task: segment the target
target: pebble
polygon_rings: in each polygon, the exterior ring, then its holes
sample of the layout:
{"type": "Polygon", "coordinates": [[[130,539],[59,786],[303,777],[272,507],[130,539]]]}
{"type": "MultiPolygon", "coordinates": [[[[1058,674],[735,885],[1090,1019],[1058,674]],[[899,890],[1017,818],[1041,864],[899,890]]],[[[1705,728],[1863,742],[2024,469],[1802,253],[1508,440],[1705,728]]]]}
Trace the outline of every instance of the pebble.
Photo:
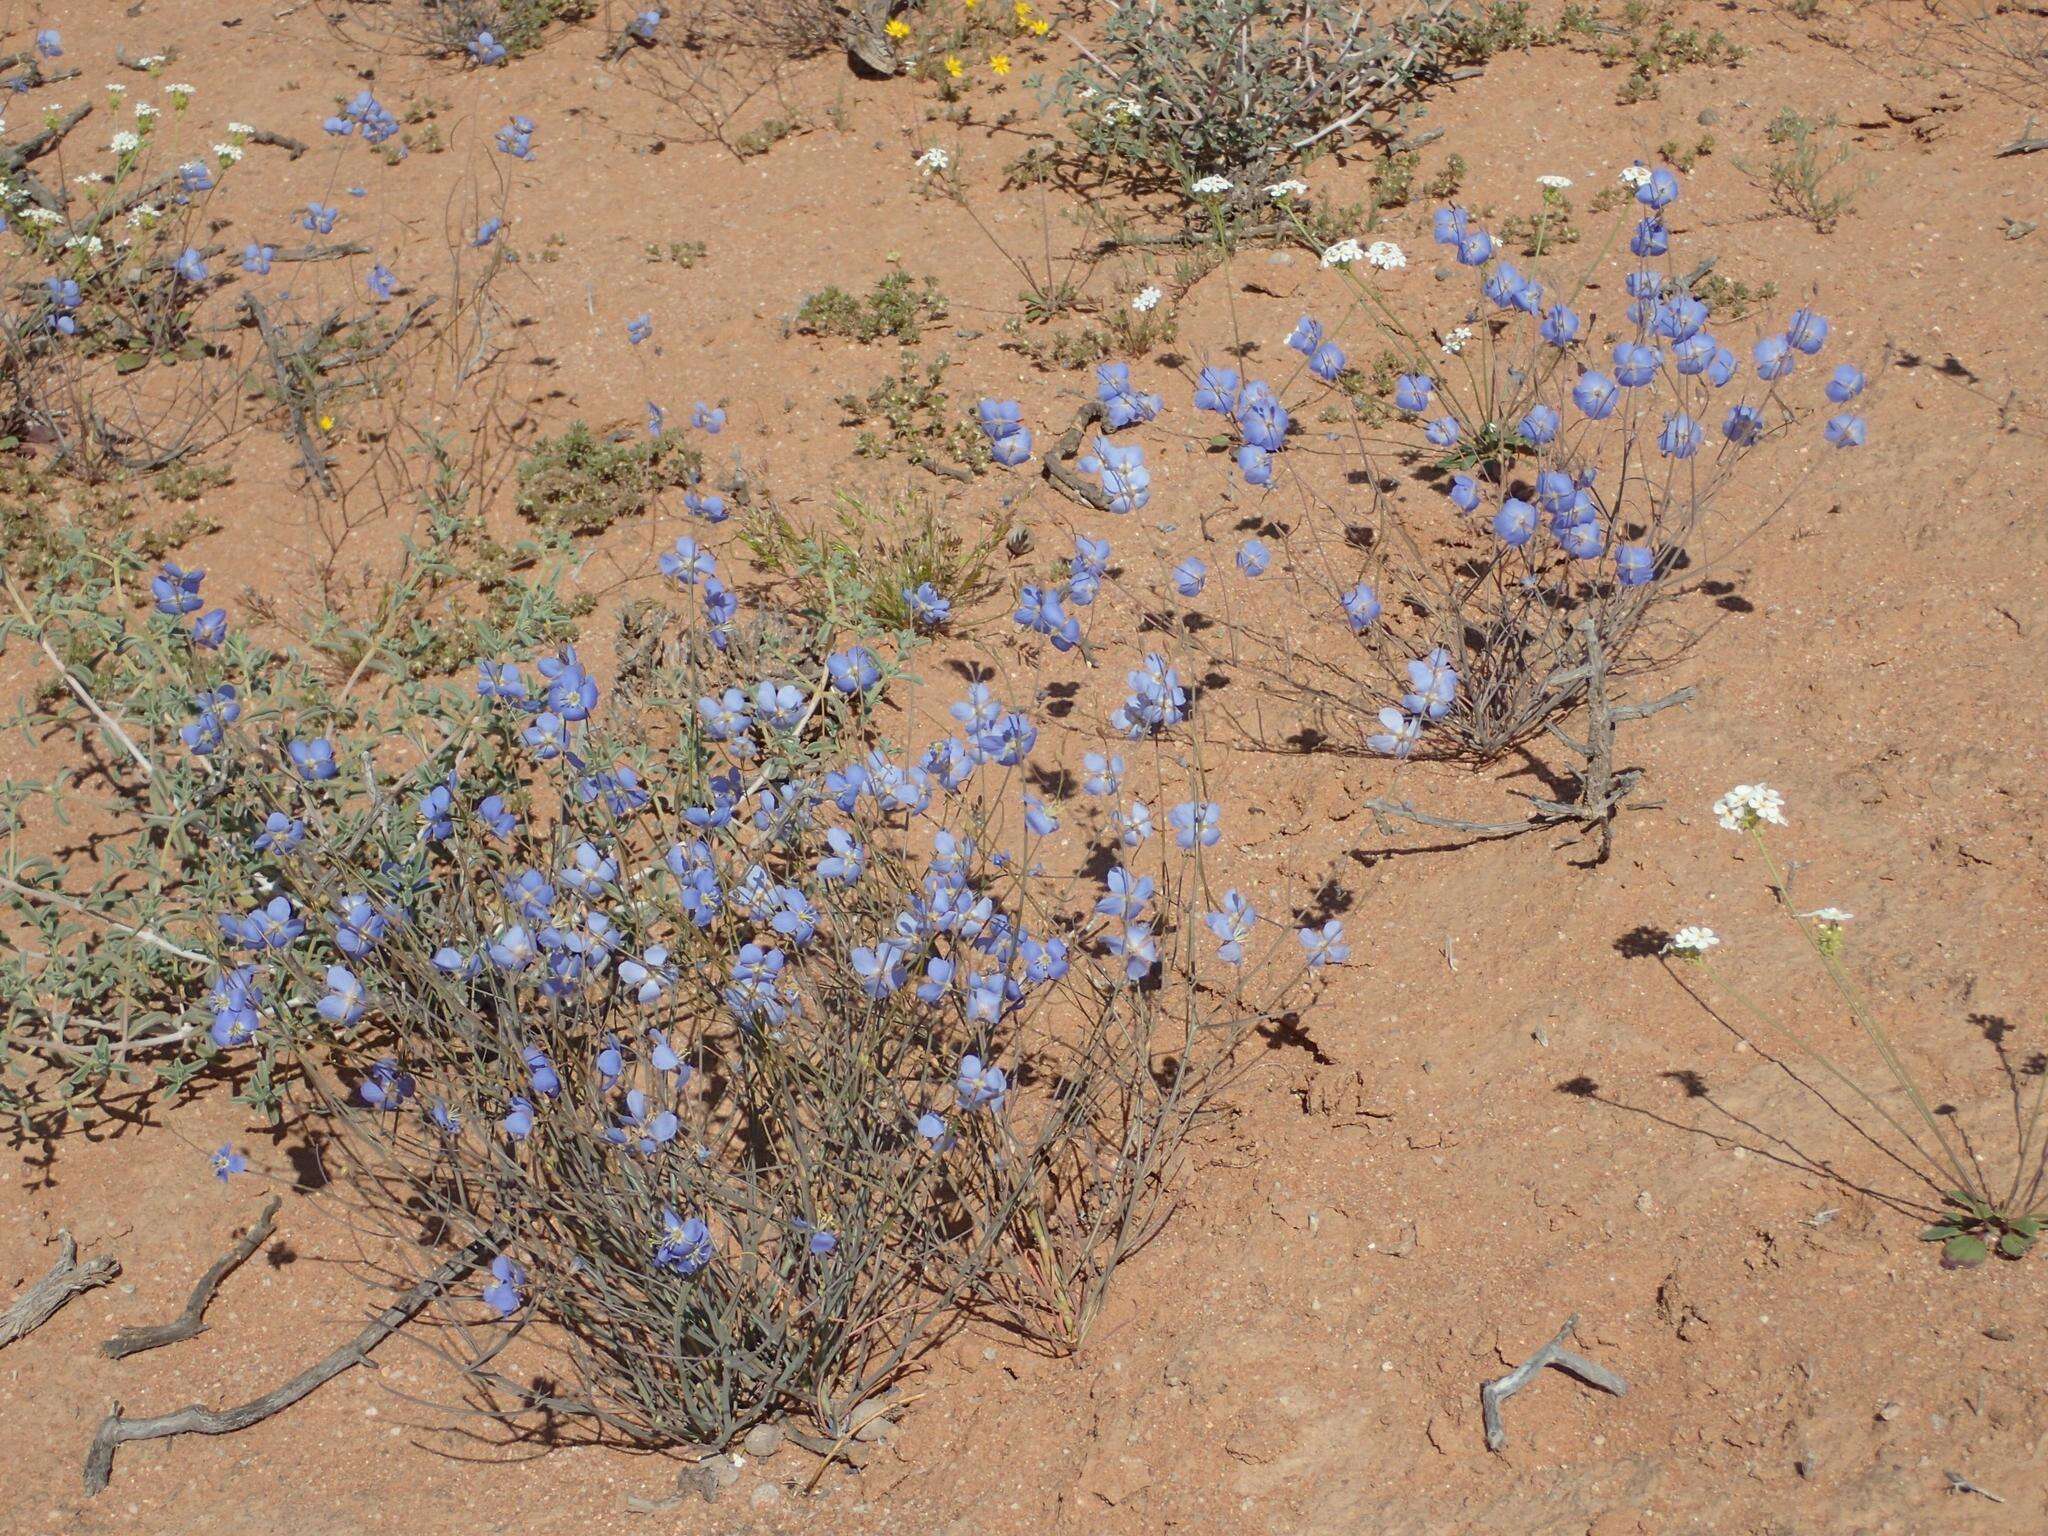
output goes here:
{"type": "Polygon", "coordinates": [[[780,1449],[783,1442],[783,1431],[779,1425],[763,1423],[755,1426],[747,1432],[743,1440],[743,1447],[746,1453],[757,1458],[766,1458],[772,1456],[780,1449]]]}
{"type": "Polygon", "coordinates": [[[753,1490],[749,1496],[749,1504],[756,1509],[762,1509],[778,1505],[783,1497],[783,1488],[777,1483],[762,1483],[753,1490]]]}
{"type": "Polygon", "coordinates": [[[1718,108],[1708,107],[1701,110],[1698,114],[1696,120],[1700,126],[1714,126],[1720,123],[1722,115],[1718,108]]]}

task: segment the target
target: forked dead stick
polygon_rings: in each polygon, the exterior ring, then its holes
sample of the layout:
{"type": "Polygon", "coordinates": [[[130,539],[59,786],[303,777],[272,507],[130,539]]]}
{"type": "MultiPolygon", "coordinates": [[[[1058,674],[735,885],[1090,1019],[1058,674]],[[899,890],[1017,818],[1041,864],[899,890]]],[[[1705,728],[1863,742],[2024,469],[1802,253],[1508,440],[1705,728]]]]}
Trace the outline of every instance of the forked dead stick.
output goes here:
{"type": "Polygon", "coordinates": [[[95,1434],[84,1468],[84,1486],[89,1497],[104,1491],[110,1479],[115,1451],[124,1443],[194,1433],[220,1435],[245,1429],[285,1410],[352,1366],[367,1363],[369,1353],[448,1288],[475,1270],[497,1246],[497,1237],[488,1233],[465,1246],[374,1318],[353,1340],[269,1393],[233,1408],[215,1411],[196,1404],[174,1413],[147,1418],[127,1419],[116,1402],[95,1434]]]}
{"type": "Polygon", "coordinates": [[[256,1224],[229,1251],[216,1260],[196,1284],[181,1314],[167,1323],[127,1327],[101,1344],[101,1353],[114,1360],[192,1338],[204,1331],[204,1313],[221,1281],[259,1249],[274,1231],[274,1219],[282,1200],[274,1195],[264,1208],[256,1224]]]}
{"type": "Polygon", "coordinates": [[[60,1252],[58,1260],[45,1275],[22,1291],[16,1299],[0,1313],[0,1349],[18,1340],[42,1325],[76,1295],[106,1284],[119,1273],[119,1263],[110,1256],[97,1257],[80,1266],[77,1261],[77,1245],[68,1232],[59,1232],[60,1252]]]}
{"type": "Polygon", "coordinates": [[[1551,1341],[1507,1375],[1482,1384],[1481,1399],[1486,1444],[1490,1451],[1499,1452],[1506,1446],[1506,1437],[1499,1404],[1529,1384],[1546,1366],[1554,1365],[1594,1387],[1618,1397],[1627,1394],[1627,1382],[1617,1374],[1563,1347],[1575,1329],[1579,1318],[1574,1313],[1551,1341]]]}

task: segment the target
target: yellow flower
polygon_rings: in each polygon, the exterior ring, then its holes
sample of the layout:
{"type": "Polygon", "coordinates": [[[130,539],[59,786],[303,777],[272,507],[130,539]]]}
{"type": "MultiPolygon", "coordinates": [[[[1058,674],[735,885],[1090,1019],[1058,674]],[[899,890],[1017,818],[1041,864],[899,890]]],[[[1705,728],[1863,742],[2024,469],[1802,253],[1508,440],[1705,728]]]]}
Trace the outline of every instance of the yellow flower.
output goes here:
{"type": "Polygon", "coordinates": [[[977,6],[980,0],[964,0],[964,8],[972,12],[977,6]]]}
{"type": "Polygon", "coordinates": [[[1043,19],[1032,19],[1026,23],[1027,28],[1036,36],[1043,37],[1048,35],[1050,23],[1043,19]]]}
{"type": "Polygon", "coordinates": [[[898,41],[905,39],[910,35],[911,28],[908,23],[900,18],[893,18],[886,25],[884,30],[891,39],[898,41]]]}
{"type": "Polygon", "coordinates": [[[1011,69],[1011,62],[1008,54],[995,54],[990,58],[989,65],[993,73],[999,77],[1008,75],[1011,69]]]}
{"type": "Polygon", "coordinates": [[[334,425],[334,420],[331,415],[323,415],[318,418],[318,428],[324,432],[331,431],[334,425]]]}
{"type": "Polygon", "coordinates": [[[964,75],[964,66],[961,60],[956,56],[948,56],[944,62],[944,67],[949,77],[958,80],[964,75]]]}
{"type": "Polygon", "coordinates": [[[1014,9],[1015,16],[1020,23],[1025,23],[1030,20],[1032,8],[1029,0],[1015,0],[1014,9]]]}

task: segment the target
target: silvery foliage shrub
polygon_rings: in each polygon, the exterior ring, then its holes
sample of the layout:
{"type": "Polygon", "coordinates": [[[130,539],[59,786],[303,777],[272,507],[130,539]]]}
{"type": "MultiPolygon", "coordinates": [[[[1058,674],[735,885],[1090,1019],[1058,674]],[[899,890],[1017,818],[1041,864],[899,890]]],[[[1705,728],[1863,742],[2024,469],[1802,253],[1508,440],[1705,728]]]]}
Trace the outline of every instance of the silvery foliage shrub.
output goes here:
{"type": "Polygon", "coordinates": [[[1168,6],[1157,0],[1111,0],[1099,45],[1057,81],[1054,96],[1087,155],[1114,173],[1179,188],[1208,175],[1256,188],[1307,151],[1345,142],[1344,135],[1362,130],[1433,76],[1456,17],[1447,0],[1390,5],[1342,3],[1338,0],[1193,0],[1168,6]]]}
{"type": "MultiPolygon", "coordinates": [[[[6,962],[12,1047],[33,1060],[231,1073],[255,1103],[298,1107],[355,1178],[358,1218],[417,1248],[417,1271],[482,1240],[490,1271],[445,1304],[447,1356],[475,1384],[532,1403],[500,1359],[548,1365],[547,1403],[646,1442],[721,1443],[768,1414],[805,1413],[834,1436],[934,1332],[977,1310],[1064,1345],[1079,1341],[1118,1262],[1156,1230],[1183,1142],[1247,1031],[1273,1018],[1313,964],[1344,957],[1334,931],[1274,941],[1295,967],[1280,979],[1243,953],[1272,928],[1230,893],[1232,947],[1218,957],[1200,918],[1218,813],[1204,803],[1181,839],[1102,840],[1118,864],[1099,889],[1047,868],[1055,782],[1032,722],[977,684],[951,712],[961,731],[914,757],[890,750],[881,733],[898,668],[865,646],[834,649],[835,613],[742,615],[710,552],[685,539],[663,562],[684,601],[634,609],[608,696],[574,650],[482,663],[474,683],[331,676],[299,655],[262,648],[205,605],[203,574],[167,565],[148,580],[153,611],[135,616],[136,574],[49,598],[6,632],[9,660],[48,641],[67,671],[43,718],[89,741],[128,803],[90,891],[60,895],[61,868],[10,854],[8,920],[29,942],[6,962]]],[[[1156,659],[1119,716],[1170,783],[1185,749],[1189,698],[1156,659]]]]}

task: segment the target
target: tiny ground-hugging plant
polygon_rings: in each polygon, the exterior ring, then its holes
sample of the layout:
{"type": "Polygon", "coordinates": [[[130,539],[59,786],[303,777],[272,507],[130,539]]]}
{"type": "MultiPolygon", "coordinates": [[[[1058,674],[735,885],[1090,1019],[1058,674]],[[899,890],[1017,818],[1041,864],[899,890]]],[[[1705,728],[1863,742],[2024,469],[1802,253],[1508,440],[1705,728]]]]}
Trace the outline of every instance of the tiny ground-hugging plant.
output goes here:
{"type": "Polygon", "coordinates": [[[1714,954],[1723,943],[1716,931],[1698,924],[1679,928],[1663,947],[1675,975],[1691,990],[1703,976],[1709,1006],[1716,994],[1733,999],[1744,1015],[1765,1027],[1772,1042],[1788,1043],[1858,1099],[1883,1125],[1871,1131],[1838,1109],[1921,1181],[1933,1198],[1910,1203],[1936,1215],[1920,1237],[1942,1245],[1942,1261],[1949,1267],[1976,1266],[1992,1254],[2016,1260],[2031,1251],[2048,1216],[2048,1140],[2043,1137],[2043,1109],[2048,1100],[2048,1061],[2037,1058],[2008,1073],[2014,1136],[2010,1164],[1978,1154],[1966,1133],[1908,1063],[1889,1025],[1846,968],[1852,913],[1830,906],[1798,912],[1790,895],[1791,876],[1772,847],[1775,830],[1788,826],[1783,795],[1764,783],[1732,787],[1713,807],[1719,825],[1745,839],[1763,866],[1773,902],[1824,975],[1834,998],[1876,1054],[1905,1109],[1888,1106],[1821,1045],[1822,1030],[1781,1020],[1769,990],[1760,998],[1736,980],[1714,954]]]}
{"type": "Polygon", "coordinates": [[[899,270],[882,276],[864,298],[832,285],[805,297],[791,322],[791,329],[800,333],[850,339],[870,344],[889,336],[908,346],[918,342],[924,326],[947,317],[947,305],[935,279],[926,276],[921,284],[899,270]]]}
{"type": "Polygon", "coordinates": [[[518,466],[517,509],[546,529],[579,534],[599,534],[618,520],[647,512],[662,493],[696,486],[703,477],[702,454],[673,434],[645,435],[621,433],[617,439],[600,438],[579,420],[556,437],[540,440],[518,466]]]}
{"type": "Polygon", "coordinates": [[[1856,154],[1849,145],[1835,138],[1836,121],[1831,117],[1811,119],[1785,107],[1766,130],[1765,139],[1778,152],[1763,162],[1738,161],[1741,169],[1766,190],[1778,208],[1805,221],[1820,233],[1828,233],[1853,209],[1856,198],[1867,185],[1867,178],[1849,172],[1856,154]]]}

